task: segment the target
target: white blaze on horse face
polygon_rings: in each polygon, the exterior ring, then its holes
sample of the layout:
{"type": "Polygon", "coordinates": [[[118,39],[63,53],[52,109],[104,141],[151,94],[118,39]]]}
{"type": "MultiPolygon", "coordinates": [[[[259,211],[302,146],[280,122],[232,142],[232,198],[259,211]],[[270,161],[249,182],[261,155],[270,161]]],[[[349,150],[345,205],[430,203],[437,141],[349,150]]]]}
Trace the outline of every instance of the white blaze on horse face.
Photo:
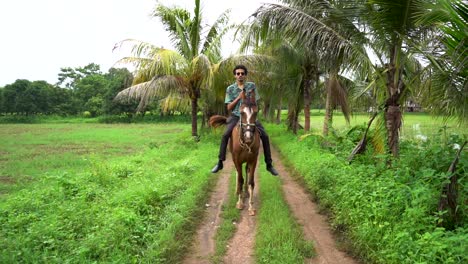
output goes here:
{"type": "MultiPolygon", "coordinates": [[[[243,112],[246,114],[246,123],[249,124],[253,124],[253,122],[251,119],[253,115],[253,113],[252,109],[246,106],[246,107],[243,108],[243,112]]],[[[251,141],[253,137],[253,133],[251,131],[251,126],[249,125],[248,124],[246,128],[247,130],[244,135],[245,136],[245,140],[249,142],[251,141]]]]}

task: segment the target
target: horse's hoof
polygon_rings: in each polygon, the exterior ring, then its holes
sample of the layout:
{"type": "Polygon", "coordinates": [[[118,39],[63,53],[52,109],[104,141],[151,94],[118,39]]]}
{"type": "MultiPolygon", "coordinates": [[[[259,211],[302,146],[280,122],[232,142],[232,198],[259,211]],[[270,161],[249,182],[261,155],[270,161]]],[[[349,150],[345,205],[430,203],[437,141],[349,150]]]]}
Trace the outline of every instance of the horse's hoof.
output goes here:
{"type": "Polygon", "coordinates": [[[254,209],[249,209],[249,215],[251,216],[255,216],[256,214],[256,210],[254,209]]]}
{"type": "Polygon", "coordinates": [[[236,206],[237,209],[242,210],[244,208],[243,204],[237,203],[236,206]]]}

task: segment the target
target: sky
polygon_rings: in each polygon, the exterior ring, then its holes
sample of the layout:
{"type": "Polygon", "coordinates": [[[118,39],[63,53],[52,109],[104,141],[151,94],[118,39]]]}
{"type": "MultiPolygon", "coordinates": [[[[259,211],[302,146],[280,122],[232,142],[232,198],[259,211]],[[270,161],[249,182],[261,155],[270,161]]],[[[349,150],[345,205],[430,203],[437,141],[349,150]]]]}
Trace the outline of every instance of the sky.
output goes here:
{"type": "MultiPolygon", "coordinates": [[[[172,48],[169,38],[158,18],[151,17],[151,13],[158,2],[153,0],[5,0],[0,2],[0,33],[1,37],[0,46],[0,87],[13,83],[18,79],[26,79],[31,81],[44,80],[51,84],[55,84],[61,68],[72,67],[70,68],[82,67],[90,63],[99,64],[102,72],[107,72],[110,67],[122,67],[126,65],[116,64],[118,60],[130,54],[130,50],[125,48],[113,50],[115,44],[125,39],[135,39],[152,43],[167,48],[172,48]]],[[[231,22],[240,23],[249,17],[263,3],[277,2],[273,0],[201,0],[204,22],[210,25],[227,9],[231,9],[231,22]]],[[[192,11],[194,7],[194,0],[158,0],[165,6],[178,6],[192,11]]],[[[238,45],[233,43],[232,39],[226,38],[223,44],[223,55],[227,56],[236,52],[238,45]]]]}

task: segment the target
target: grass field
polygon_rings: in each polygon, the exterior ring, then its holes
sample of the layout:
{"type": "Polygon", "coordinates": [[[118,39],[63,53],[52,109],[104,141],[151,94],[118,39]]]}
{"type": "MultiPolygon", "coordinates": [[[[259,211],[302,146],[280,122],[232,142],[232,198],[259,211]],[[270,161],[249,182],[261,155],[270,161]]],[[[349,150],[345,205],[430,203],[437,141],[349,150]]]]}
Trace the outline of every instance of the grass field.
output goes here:
{"type": "MultiPolygon", "coordinates": [[[[0,263],[58,263],[121,262],[179,263],[191,241],[194,229],[199,220],[208,191],[217,177],[208,171],[216,158],[220,131],[212,134],[203,133],[201,142],[195,143],[190,136],[190,125],[180,123],[152,124],[117,124],[79,123],[71,122],[64,124],[54,122],[44,124],[3,124],[0,134],[4,139],[0,146],[2,153],[1,166],[0,223],[2,227],[0,235],[0,244],[5,245],[0,251],[0,263]]],[[[282,197],[278,180],[272,176],[262,181],[263,210],[260,216],[257,253],[260,262],[279,263],[283,260],[295,261],[311,254],[312,246],[303,242],[300,229],[291,216],[282,197]],[[268,243],[271,232],[277,235],[268,243]],[[284,245],[281,250],[275,250],[278,245],[284,245]],[[275,223],[268,222],[273,218],[275,223]]],[[[224,225],[228,229],[219,233],[222,238],[218,239],[218,249],[223,249],[232,233],[232,220],[239,214],[238,210],[227,204],[224,225]]],[[[217,251],[215,259],[221,259],[225,251],[217,251]]],[[[266,174],[264,168],[261,173],[266,174]]]]}
{"type": "MultiPolygon", "coordinates": [[[[0,226],[0,263],[63,263],[115,262],[124,263],[142,262],[157,263],[178,263],[191,242],[193,232],[199,220],[207,192],[217,177],[208,171],[216,160],[220,133],[208,133],[202,130],[201,142],[195,143],[190,136],[190,124],[180,122],[137,124],[100,124],[93,120],[66,120],[62,123],[55,119],[47,123],[31,124],[0,124],[0,226]]],[[[292,261],[297,261],[312,254],[310,246],[302,240],[300,232],[283,200],[279,184],[273,177],[263,177],[261,184],[261,212],[258,216],[259,228],[256,246],[256,254],[259,262],[280,263],[286,257],[292,261]],[[282,251],[269,252],[277,245],[289,245],[282,251]],[[275,223],[268,223],[272,219],[276,219],[275,223]]],[[[301,146],[296,137],[284,132],[284,127],[271,125],[270,136],[279,140],[277,144],[282,148],[294,148],[294,153],[283,152],[293,165],[295,158],[310,160],[310,152],[322,167],[297,167],[312,184],[316,179],[307,174],[311,171],[322,171],[324,175],[333,175],[333,170],[340,169],[332,154],[309,149],[318,146],[301,146]]],[[[438,133],[444,123],[425,114],[406,114],[402,135],[409,138],[419,135],[431,136],[438,133]]],[[[313,112],[312,121],[313,132],[320,134],[324,113],[313,112]]],[[[466,135],[465,128],[456,126],[455,122],[449,122],[445,132],[466,135]]],[[[335,114],[334,126],[338,131],[348,128],[341,115],[335,114]]],[[[368,120],[368,115],[356,115],[350,125],[365,124],[368,120]]],[[[224,239],[232,234],[232,223],[227,223],[224,239]]],[[[420,173],[432,182],[432,172],[427,170],[420,173]]],[[[331,180],[318,176],[318,185],[325,184],[331,180]]],[[[225,216],[231,220],[236,218],[236,212],[227,212],[225,216]]],[[[220,238],[218,247],[223,247],[227,240],[220,238]]],[[[361,173],[368,171],[367,167],[359,171],[364,179],[369,176],[361,173]]],[[[224,251],[220,250],[216,258],[221,259],[224,251]]],[[[440,233],[430,233],[436,240],[440,233]]],[[[347,175],[341,170],[342,179],[347,179],[347,175]]],[[[359,180],[352,183],[358,186],[363,181],[359,180]]],[[[332,196],[334,189],[325,190],[332,196]]],[[[366,241],[359,240],[364,249],[366,241]]],[[[371,239],[373,233],[366,233],[371,239]]],[[[378,188],[387,189],[379,184],[378,188]]],[[[261,169],[260,174],[267,173],[261,169]]]]}
{"type": "Polygon", "coordinates": [[[179,252],[191,244],[191,233],[198,222],[201,206],[206,198],[206,193],[215,178],[206,167],[207,162],[215,159],[217,147],[211,139],[196,144],[190,136],[190,127],[185,124],[172,123],[151,125],[53,124],[16,125],[2,125],[1,134],[3,138],[1,145],[2,191],[0,198],[0,223],[2,227],[0,238],[0,263],[64,263],[114,262],[127,263],[138,262],[177,263],[184,256],[179,252]]]}
{"type": "MultiPolygon", "coordinates": [[[[403,118],[403,123],[401,133],[401,137],[404,139],[412,139],[419,134],[428,137],[432,137],[442,129],[446,129],[447,133],[455,132],[461,134],[466,134],[468,133],[466,125],[461,125],[455,120],[445,120],[439,117],[434,117],[426,113],[414,112],[410,113],[404,113],[403,118]]],[[[341,130],[358,125],[365,125],[366,127],[371,115],[369,114],[354,114],[350,120],[350,124],[347,124],[345,119],[341,112],[335,110],[333,121],[333,128],[337,130],[341,130]]],[[[311,130],[319,135],[322,131],[324,119],[324,110],[311,110],[311,130]]],[[[302,113],[299,118],[299,120],[302,125],[304,124],[304,118],[302,113]]],[[[282,113],[282,120],[286,120],[287,116],[286,113],[282,113]]]]}
{"type": "Polygon", "coordinates": [[[111,125],[92,123],[81,123],[51,124],[15,124],[1,125],[0,134],[1,139],[0,144],[0,193],[5,194],[16,188],[42,177],[47,174],[64,173],[73,173],[81,171],[85,167],[91,166],[91,158],[97,160],[106,160],[122,158],[139,153],[150,148],[172,142],[177,138],[189,133],[189,128],[183,124],[163,124],[158,126],[146,124],[115,124],[111,125]]]}

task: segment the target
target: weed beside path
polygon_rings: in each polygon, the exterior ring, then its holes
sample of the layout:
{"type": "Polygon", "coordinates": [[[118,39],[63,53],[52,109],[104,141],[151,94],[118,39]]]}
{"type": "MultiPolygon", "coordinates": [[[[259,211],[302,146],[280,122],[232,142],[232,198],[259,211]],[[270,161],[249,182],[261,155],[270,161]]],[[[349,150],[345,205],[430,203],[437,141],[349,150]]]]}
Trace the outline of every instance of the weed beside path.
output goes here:
{"type": "MultiPolygon", "coordinates": [[[[349,154],[355,145],[343,136],[339,141],[326,144],[321,136],[312,135],[305,137],[300,137],[284,132],[284,128],[272,125],[267,128],[273,141],[287,161],[302,176],[307,187],[320,202],[321,207],[327,209],[330,213],[332,227],[341,232],[348,238],[347,244],[357,256],[367,262],[374,263],[468,263],[466,252],[468,241],[466,218],[468,213],[465,201],[468,195],[464,189],[459,189],[459,214],[462,220],[451,230],[437,225],[444,220],[444,214],[437,214],[437,204],[440,197],[442,187],[447,178],[446,171],[454,157],[452,145],[439,143],[431,146],[429,142],[418,145],[412,142],[402,142],[401,158],[393,163],[391,170],[386,166],[382,156],[375,156],[371,153],[367,156],[361,156],[349,166],[344,153],[349,154]]],[[[466,153],[460,159],[458,170],[461,176],[462,187],[468,167],[466,153]]],[[[456,135],[446,140],[457,139],[456,135]]]]}

